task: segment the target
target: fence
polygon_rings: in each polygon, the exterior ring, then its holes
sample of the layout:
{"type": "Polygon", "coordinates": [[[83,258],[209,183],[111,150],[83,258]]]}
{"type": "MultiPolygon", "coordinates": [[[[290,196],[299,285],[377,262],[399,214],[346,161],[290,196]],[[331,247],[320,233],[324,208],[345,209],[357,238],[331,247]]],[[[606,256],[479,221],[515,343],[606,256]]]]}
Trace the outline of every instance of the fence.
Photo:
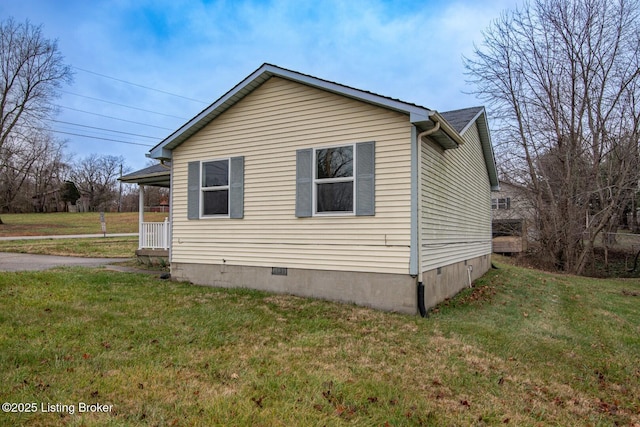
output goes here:
{"type": "Polygon", "coordinates": [[[140,224],[139,243],[139,249],[161,249],[168,250],[170,245],[170,223],[167,217],[164,222],[143,222],[140,224]]]}
{"type": "Polygon", "coordinates": [[[602,233],[594,242],[596,248],[603,248],[606,246],[608,249],[620,252],[631,253],[636,254],[640,249],[640,234],[635,234],[627,232],[619,232],[615,233],[602,233]]]}

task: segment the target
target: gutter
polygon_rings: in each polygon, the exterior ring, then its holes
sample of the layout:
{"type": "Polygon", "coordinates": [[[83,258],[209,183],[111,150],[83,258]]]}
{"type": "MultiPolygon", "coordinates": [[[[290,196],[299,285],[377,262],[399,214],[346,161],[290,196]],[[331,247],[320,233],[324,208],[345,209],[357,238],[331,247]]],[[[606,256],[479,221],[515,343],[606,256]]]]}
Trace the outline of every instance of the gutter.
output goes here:
{"type": "MultiPolygon", "coordinates": [[[[444,133],[459,146],[464,144],[464,141],[458,132],[450,126],[450,125],[437,111],[433,111],[428,118],[436,123],[437,129],[441,126],[444,133]]],[[[432,133],[433,129],[426,132],[432,133]]]]}
{"type": "Polygon", "coordinates": [[[427,312],[424,300],[424,290],[423,275],[421,263],[422,259],[422,227],[421,222],[423,210],[422,205],[422,182],[421,177],[422,147],[422,138],[430,135],[440,130],[441,122],[436,120],[434,128],[421,132],[416,136],[417,156],[417,165],[414,177],[417,181],[417,223],[415,228],[417,233],[417,265],[418,269],[417,298],[417,305],[421,317],[427,317],[427,312]]]}

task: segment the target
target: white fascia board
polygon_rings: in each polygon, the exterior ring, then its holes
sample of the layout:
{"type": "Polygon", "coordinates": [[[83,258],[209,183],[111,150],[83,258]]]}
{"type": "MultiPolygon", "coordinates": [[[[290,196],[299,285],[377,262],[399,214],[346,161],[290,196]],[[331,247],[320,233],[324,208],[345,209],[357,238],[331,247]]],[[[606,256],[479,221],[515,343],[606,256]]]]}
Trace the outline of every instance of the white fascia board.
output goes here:
{"type": "Polygon", "coordinates": [[[485,109],[483,106],[478,112],[467,124],[459,133],[462,135],[477,121],[479,117],[485,114],[485,109]]]}
{"type": "Polygon", "coordinates": [[[162,144],[151,149],[146,157],[147,157],[160,160],[169,160],[172,158],[172,154],[171,150],[166,149],[162,144]]]}
{"type": "Polygon", "coordinates": [[[196,131],[200,129],[224,111],[229,108],[251,91],[247,88],[252,82],[256,83],[256,87],[264,81],[267,77],[258,82],[258,78],[265,72],[264,66],[254,72],[222,96],[212,104],[186,123],[160,143],[150,150],[150,157],[157,159],[170,159],[172,149],[179,145],[196,131]]]}
{"type": "Polygon", "coordinates": [[[499,191],[500,187],[498,177],[497,167],[495,161],[495,157],[492,145],[489,126],[485,108],[483,107],[469,122],[459,134],[462,135],[475,123],[477,123],[481,144],[489,178],[491,186],[491,191],[499,191]]]}
{"type": "Polygon", "coordinates": [[[389,98],[369,92],[320,79],[307,75],[269,65],[265,65],[267,71],[273,75],[284,78],[344,96],[404,113],[409,114],[411,122],[427,120],[431,112],[429,109],[389,98]]]}
{"type": "Polygon", "coordinates": [[[186,123],[176,131],[150,150],[149,157],[157,159],[171,159],[171,150],[179,145],[185,140],[255,89],[272,76],[276,76],[340,95],[403,113],[408,114],[412,123],[428,120],[432,113],[429,109],[372,93],[285,69],[269,64],[264,64],[204,110],[186,123]]]}

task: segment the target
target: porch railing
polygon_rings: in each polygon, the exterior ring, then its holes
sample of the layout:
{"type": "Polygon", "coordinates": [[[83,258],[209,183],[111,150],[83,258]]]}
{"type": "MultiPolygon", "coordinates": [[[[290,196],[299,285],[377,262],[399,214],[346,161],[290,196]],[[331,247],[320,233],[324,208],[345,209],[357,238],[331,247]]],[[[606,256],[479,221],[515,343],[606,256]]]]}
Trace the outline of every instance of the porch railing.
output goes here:
{"type": "Polygon", "coordinates": [[[170,223],[167,217],[164,222],[144,222],[140,223],[139,238],[139,249],[161,249],[168,250],[170,246],[170,223]]]}

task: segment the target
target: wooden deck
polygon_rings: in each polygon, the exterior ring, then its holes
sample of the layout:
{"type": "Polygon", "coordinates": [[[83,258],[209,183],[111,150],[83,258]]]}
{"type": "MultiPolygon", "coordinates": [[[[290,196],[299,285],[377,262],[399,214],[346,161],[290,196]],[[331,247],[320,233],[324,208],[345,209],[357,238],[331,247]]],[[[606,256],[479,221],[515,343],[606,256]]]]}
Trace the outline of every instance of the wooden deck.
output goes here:
{"type": "Polygon", "coordinates": [[[518,236],[501,236],[493,238],[492,243],[492,251],[495,253],[518,253],[526,251],[527,247],[527,242],[526,237],[518,236]]]}

